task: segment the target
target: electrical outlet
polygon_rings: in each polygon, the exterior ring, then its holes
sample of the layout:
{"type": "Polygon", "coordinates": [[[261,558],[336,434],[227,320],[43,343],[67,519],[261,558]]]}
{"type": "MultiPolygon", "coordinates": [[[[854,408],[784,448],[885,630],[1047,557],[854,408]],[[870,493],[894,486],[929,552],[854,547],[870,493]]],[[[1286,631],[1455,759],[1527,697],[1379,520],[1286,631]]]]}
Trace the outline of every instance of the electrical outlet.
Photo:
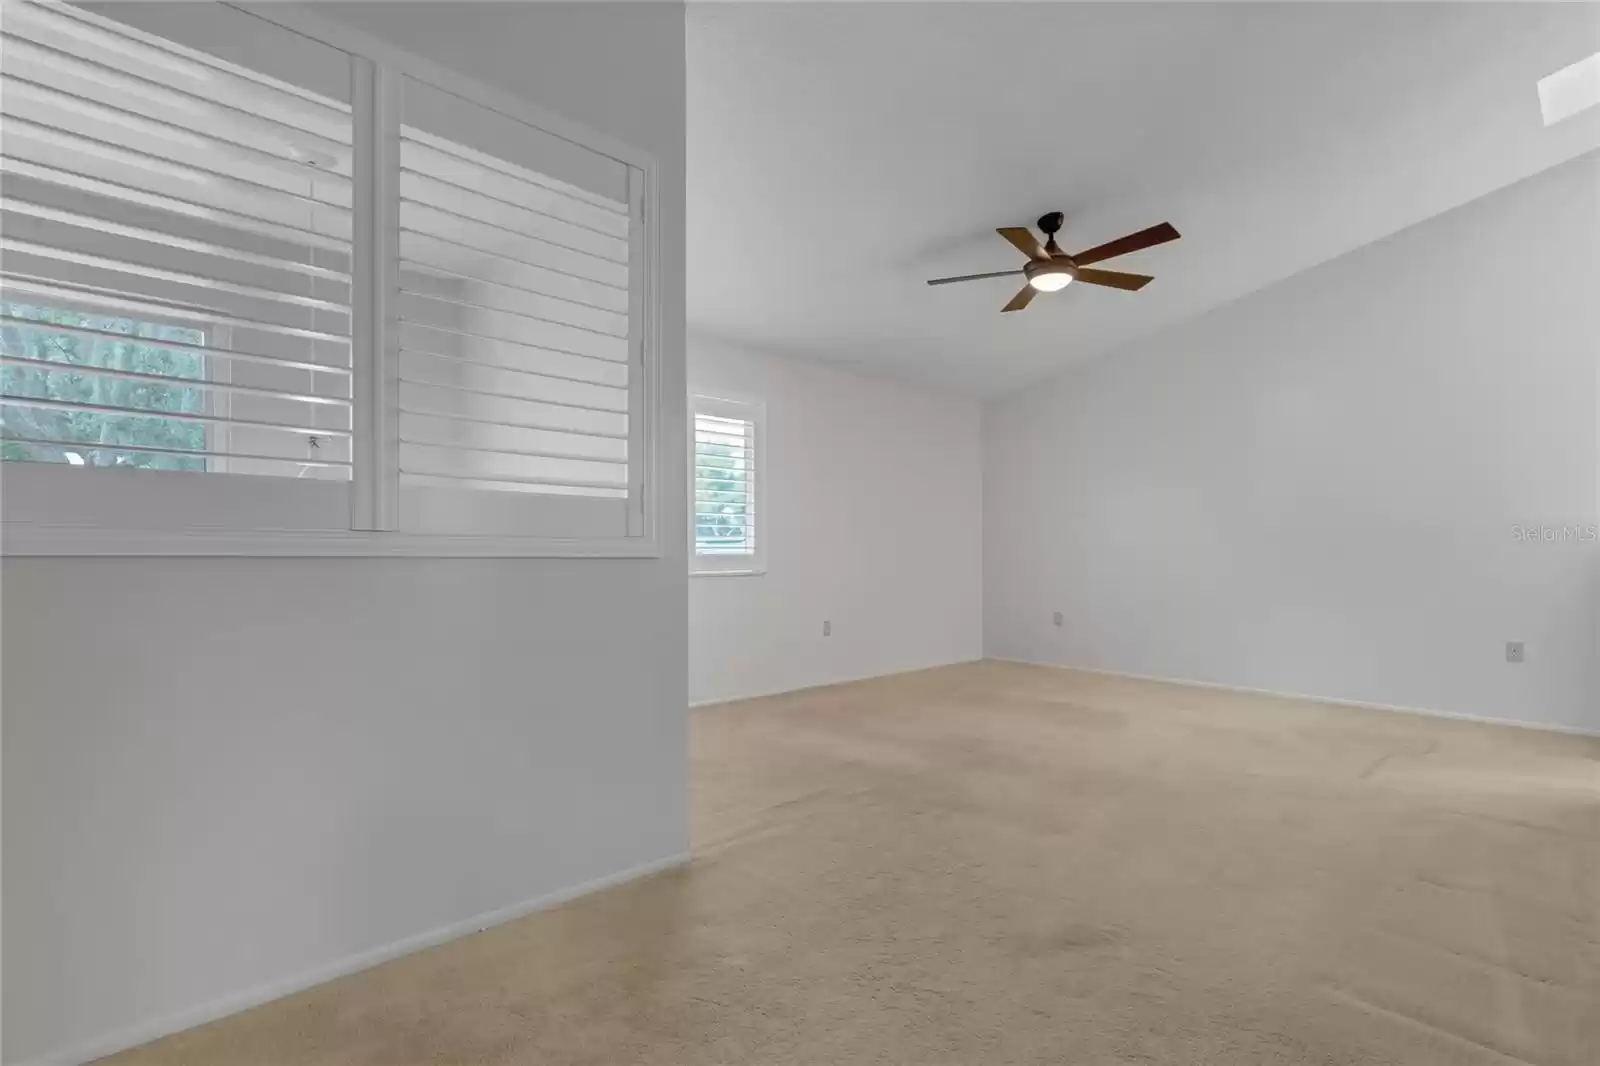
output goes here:
{"type": "Polygon", "coordinates": [[[1507,663],[1524,663],[1525,655],[1524,643],[1519,640],[1514,642],[1507,642],[1505,646],[1505,655],[1507,663]]]}
{"type": "Polygon", "coordinates": [[[822,626],[822,635],[825,637],[831,636],[831,620],[824,620],[822,626]]]}
{"type": "Polygon", "coordinates": [[[1056,611],[1053,616],[1053,624],[1057,627],[1063,626],[1064,622],[1064,617],[1062,612],[1056,611]]]}

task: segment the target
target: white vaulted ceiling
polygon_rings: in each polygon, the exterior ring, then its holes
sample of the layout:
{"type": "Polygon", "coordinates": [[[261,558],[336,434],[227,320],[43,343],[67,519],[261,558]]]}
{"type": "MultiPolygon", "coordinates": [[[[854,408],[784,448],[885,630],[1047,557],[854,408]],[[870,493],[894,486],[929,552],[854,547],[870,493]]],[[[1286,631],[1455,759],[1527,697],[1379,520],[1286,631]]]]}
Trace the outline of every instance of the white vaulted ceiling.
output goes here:
{"type": "Polygon", "coordinates": [[[1184,3],[692,4],[688,15],[688,315],[692,331],[986,394],[1001,393],[1389,234],[1600,145],[1600,108],[1545,129],[1535,85],[1540,78],[1600,49],[1600,7],[1587,4],[1184,3]],[[1018,314],[998,314],[1020,278],[927,288],[925,278],[1021,266],[1021,257],[992,232],[999,225],[1027,225],[1052,208],[1067,214],[1060,244],[1071,252],[1167,219],[1184,233],[1184,240],[1100,265],[1155,274],[1157,280],[1138,294],[1076,284],[1018,314]]]}

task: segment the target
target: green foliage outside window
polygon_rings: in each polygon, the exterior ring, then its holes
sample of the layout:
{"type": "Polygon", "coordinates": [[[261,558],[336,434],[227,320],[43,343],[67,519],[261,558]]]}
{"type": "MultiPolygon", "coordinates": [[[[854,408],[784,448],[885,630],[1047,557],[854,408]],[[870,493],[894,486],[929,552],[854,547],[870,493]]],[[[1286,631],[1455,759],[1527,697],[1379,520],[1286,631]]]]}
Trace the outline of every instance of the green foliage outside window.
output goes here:
{"type": "Polygon", "coordinates": [[[194,381],[205,380],[204,357],[198,353],[152,344],[163,340],[203,346],[204,334],[198,330],[27,304],[0,302],[0,309],[9,317],[127,335],[127,341],[69,335],[31,328],[9,320],[0,325],[0,351],[9,356],[38,361],[38,366],[7,363],[0,367],[0,392],[7,398],[39,398],[156,412],[150,415],[108,413],[0,403],[0,455],[4,460],[205,471],[206,424],[161,416],[158,412],[205,413],[206,389],[80,372],[74,367],[99,367],[194,381]],[[193,456],[137,451],[140,446],[193,451],[193,456]],[[20,437],[61,443],[40,444],[14,439],[20,437]]]}
{"type": "Polygon", "coordinates": [[[747,508],[750,501],[751,471],[742,451],[737,454],[730,445],[713,441],[701,440],[696,442],[695,502],[696,520],[695,549],[702,554],[727,554],[751,551],[753,540],[748,524],[750,519],[747,508]]]}

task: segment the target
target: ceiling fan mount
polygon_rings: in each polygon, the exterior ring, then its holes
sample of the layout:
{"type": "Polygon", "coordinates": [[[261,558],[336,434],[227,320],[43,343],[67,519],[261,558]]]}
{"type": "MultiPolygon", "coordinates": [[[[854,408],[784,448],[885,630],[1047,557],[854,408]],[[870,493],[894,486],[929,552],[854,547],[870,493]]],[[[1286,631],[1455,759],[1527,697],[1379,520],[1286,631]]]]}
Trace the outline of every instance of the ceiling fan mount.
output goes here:
{"type": "Polygon", "coordinates": [[[1001,310],[1007,312],[1024,309],[1036,293],[1059,291],[1074,280],[1136,292],[1152,280],[1152,276],[1097,269],[1084,269],[1087,265],[1178,239],[1181,234],[1169,223],[1162,223],[1073,255],[1062,252],[1054,237],[1064,224],[1063,212],[1049,212],[1039,217],[1035,225],[1046,238],[1044,245],[1026,227],[1001,227],[996,232],[1029,258],[1021,270],[999,271],[929,280],[929,286],[1004,276],[1022,275],[1027,283],[1001,310]]]}
{"type": "MultiPolygon", "coordinates": [[[[1044,253],[1052,259],[1069,259],[1056,243],[1055,235],[1061,228],[1064,223],[1064,214],[1060,212],[1051,212],[1041,216],[1036,223],[1040,231],[1046,235],[1046,241],[1043,247],[1044,253]]],[[[1030,273],[1029,277],[1030,283],[1032,278],[1030,273]]]]}

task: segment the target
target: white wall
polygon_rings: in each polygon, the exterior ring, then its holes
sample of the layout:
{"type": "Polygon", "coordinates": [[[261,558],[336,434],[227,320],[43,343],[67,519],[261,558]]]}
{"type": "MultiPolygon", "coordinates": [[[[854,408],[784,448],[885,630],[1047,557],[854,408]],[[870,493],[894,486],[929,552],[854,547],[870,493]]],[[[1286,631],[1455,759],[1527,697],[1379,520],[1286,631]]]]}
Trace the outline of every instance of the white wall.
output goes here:
{"type": "MultiPolygon", "coordinates": [[[[666,491],[664,556],[657,560],[5,559],[4,564],[4,1062],[99,1053],[417,935],[682,853],[687,849],[684,501],[666,491]]],[[[657,356],[665,395],[683,395],[683,9],[676,5],[471,5],[359,4],[346,20],[657,154],[663,166],[664,344],[657,356]]],[[[662,428],[671,486],[683,479],[682,408],[671,403],[662,428]]]]}
{"type": "Polygon", "coordinates": [[[1593,153],[1493,194],[985,409],[985,642],[989,655],[1600,730],[1597,617],[1600,606],[1600,543],[1516,544],[1513,525],[1600,522],[1596,365],[1600,348],[1600,158],[1593,153]],[[1526,641],[1526,664],[1504,662],[1504,641],[1526,641]]]}
{"type": "Polygon", "coordinates": [[[688,373],[692,392],[765,401],[767,487],[762,500],[768,571],[756,576],[695,576],[690,583],[690,699],[706,703],[979,658],[981,654],[979,412],[976,400],[835,369],[819,363],[740,350],[697,335],[689,340],[688,373]],[[832,636],[822,637],[823,620],[832,622],[832,636]]]}

